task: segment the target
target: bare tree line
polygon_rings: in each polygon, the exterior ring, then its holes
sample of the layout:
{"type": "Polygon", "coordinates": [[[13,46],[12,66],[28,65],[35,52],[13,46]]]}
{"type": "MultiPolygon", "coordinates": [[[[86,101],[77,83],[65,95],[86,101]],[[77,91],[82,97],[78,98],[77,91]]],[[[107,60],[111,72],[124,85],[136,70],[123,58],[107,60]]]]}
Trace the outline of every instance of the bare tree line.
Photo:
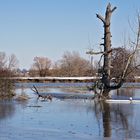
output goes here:
{"type": "Polygon", "coordinates": [[[0,52],[0,77],[2,77],[13,76],[15,72],[17,69],[19,61],[18,61],[17,57],[13,54],[12,54],[9,56],[7,56],[5,52],[0,52]]]}
{"type": "MultiPolygon", "coordinates": [[[[93,65],[91,62],[91,61],[84,58],[77,52],[73,51],[73,52],[66,51],[68,52],[64,52],[61,59],[56,61],[57,62],[52,62],[48,57],[40,56],[35,56],[33,60],[33,62],[30,69],[28,71],[28,76],[38,76],[42,77],[49,76],[66,76],[70,77],[77,76],[97,76],[97,73],[101,73],[103,71],[101,70],[96,61],[93,65]]],[[[121,73],[124,69],[126,65],[128,58],[131,53],[131,51],[130,50],[123,47],[117,47],[119,48],[115,48],[113,52],[111,54],[111,72],[110,76],[111,78],[116,77],[120,78],[119,77],[121,73]]],[[[13,54],[9,56],[5,55],[7,54],[3,52],[0,52],[0,76],[20,76],[20,74],[16,71],[19,69],[18,66],[19,62],[16,56],[13,54]]],[[[138,75],[139,69],[138,67],[135,72],[134,70],[131,74],[130,74],[128,78],[133,79],[134,75],[138,75]]],[[[131,66],[129,66],[129,71],[133,70],[134,68],[134,63],[131,63],[131,66]]]]}
{"type": "Polygon", "coordinates": [[[95,69],[91,71],[92,66],[91,65],[90,61],[85,59],[86,58],[81,57],[79,53],[77,52],[67,52],[69,51],[65,52],[64,53],[61,59],[56,62],[52,63],[52,62],[49,58],[45,57],[35,57],[34,60],[33,65],[32,65],[30,70],[29,71],[29,75],[32,76],[42,76],[40,77],[49,76],[82,76],[88,76],[95,75],[95,69]]]}
{"type": "MultiPolygon", "coordinates": [[[[62,76],[66,77],[87,76],[100,76],[100,72],[102,75],[102,67],[99,66],[95,60],[95,63],[93,65],[90,60],[87,60],[81,56],[80,55],[78,52],[71,52],[67,51],[66,53],[65,51],[61,59],[53,63],[48,57],[34,57],[33,63],[29,71],[29,75],[32,76],[39,76],[43,77],[48,76],[57,76],[62,77],[62,76]]],[[[120,76],[124,70],[127,64],[129,58],[133,51],[124,47],[116,47],[118,48],[114,48],[111,54],[111,62],[110,77],[108,78],[113,79],[115,76],[114,82],[118,82],[118,81],[120,78],[120,76]]],[[[136,69],[135,61],[136,63],[137,59],[133,59],[127,70],[127,79],[132,81],[134,78],[134,76],[139,75],[140,70],[138,66],[136,69]]]]}

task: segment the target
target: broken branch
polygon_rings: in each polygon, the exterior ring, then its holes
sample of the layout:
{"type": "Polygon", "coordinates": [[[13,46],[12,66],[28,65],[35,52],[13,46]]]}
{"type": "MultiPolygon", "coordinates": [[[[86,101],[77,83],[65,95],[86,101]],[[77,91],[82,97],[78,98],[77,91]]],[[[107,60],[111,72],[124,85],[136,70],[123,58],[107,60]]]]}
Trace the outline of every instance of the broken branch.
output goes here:
{"type": "Polygon", "coordinates": [[[116,9],[118,8],[116,7],[115,7],[111,10],[112,14],[115,10],[116,9]]]}
{"type": "Polygon", "coordinates": [[[97,18],[98,18],[105,24],[106,23],[105,20],[101,15],[97,14],[96,13],[97,18]]]}

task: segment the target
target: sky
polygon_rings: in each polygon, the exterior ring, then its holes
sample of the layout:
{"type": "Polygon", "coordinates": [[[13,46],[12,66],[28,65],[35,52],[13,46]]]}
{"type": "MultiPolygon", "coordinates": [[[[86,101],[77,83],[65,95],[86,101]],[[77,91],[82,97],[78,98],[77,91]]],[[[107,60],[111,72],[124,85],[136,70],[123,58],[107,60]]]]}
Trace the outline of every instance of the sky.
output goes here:
{"type": "Polygon", "coordinates": [[[36,56],[40,56],[47,57],[53,61],[53,62],[61,59],[64,52],[69,51],[76,51],[80,53],[80,55],[89,60],[89,56],[85,52],[90,48],[97,50],[99,49],[99,45],[103,36],[103,26],[101,22],[96,17],[96,12],[104,16],[106,5],[110,2],[112,6],[116,6],[117,8],[113,13],[111,21],[112,43],[113,47],[123,46],[124,38],[132,35],[129,30],[130,28],[129,21],[131,21],[132,26],[138,10],[140,11],[140,0],[77,0],[0,0],[0,52],[4,52],[8,55],[15,54],[19,61],[19,66],[22,70],[24,68],[29,69],[33,62],[33,58],[36,56]]]}

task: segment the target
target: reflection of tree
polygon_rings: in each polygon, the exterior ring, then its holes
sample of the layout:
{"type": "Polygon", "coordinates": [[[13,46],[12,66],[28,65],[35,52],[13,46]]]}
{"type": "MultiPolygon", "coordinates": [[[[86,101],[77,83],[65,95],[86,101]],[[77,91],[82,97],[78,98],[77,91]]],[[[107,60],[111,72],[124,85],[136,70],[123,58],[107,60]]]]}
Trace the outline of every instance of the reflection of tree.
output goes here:
{"type": "Polygon", "coordinates": [[[103,119],[103,123],[104,133],[104,137],[110,137],[111,135],[111,127],[110,120],[111,122],[110,109],[110,105],[106,103],[103,103],[103,113],[102,111],[103,119]]]}
{"type": "Polygon", "coordinates": [[[111,109],[114,114],[114,116],[112,116],[112,119],[115,120],[116,123],[121,124],[124,129],[128,130],[129,125],[128,122],[128,117],[131,113],[132,109],[131,111],[131,108],[124,106],[126,105],[119,104],[113,105],[112,103],[111,109]]]}
{"type": "MultiPolygon", "coordinates": [[[[117,134],[123,131],[124,133],[125,131],[124,136],[127,137],[127,133],[128,135],[130,128],[131,130],[131,125],[129,123],[129,117],[132,115],[133,111],[133,106],[130,104],[110,104],[103,102],[95,102],[94,110],[96,118],[97,118],[97,122],[99,126],[102,124],[103,126],[103,136],[106,137],[112,137],[114,131],[117,137],[117,134]],[[100,120],[102,115],[102,123],[100,120]]],[[[101,130],[98,131],[101,132],[101,130]]],[[[100,127],[98,128],[101,129],[100,127]]]]}
{"type": "Polygon", "coordinates": [[[13,103],[9,101],[3,101],[5,100],[2,101],[1,99],[0,104],[0,121],[2,119],[6,119],[8,117],[12,117],[15,111],[15,107],[13,103]]]}
{"type": "Polygon", "coordinates": [[[97,118],[97,122],[100,130],[98,131],[101,132],[100,123],[102,124],[103,124],[104,137],[111,137],[111,116],[110,112],[111,114],[110,109],[110,105],[104,102],[95,102],[94,110],[96,118],[97,118]],[[101,123],[100,120],[101,118],[103,122],[101,123]]]}
{"type": "Polygon", "coordinates": [[[119,89],[118,89],[115,91],[114,92],[115,96],[116,94],[118,99],[118,96],[123,97],[121,96],[126,97],[133,97],[135,95],[134,88],[121,88],[119,89]]]}

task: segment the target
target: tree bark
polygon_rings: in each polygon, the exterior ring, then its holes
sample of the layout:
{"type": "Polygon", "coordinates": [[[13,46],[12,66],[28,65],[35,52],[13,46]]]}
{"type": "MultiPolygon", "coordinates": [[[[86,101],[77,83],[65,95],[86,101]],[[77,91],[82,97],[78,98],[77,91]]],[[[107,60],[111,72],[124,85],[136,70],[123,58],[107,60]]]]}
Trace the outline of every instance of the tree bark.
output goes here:
{"type": "Polygon", "coordinates": [[[104,54],[103,69],[102,78],[102,82],[104,86],[103,87],[103,94],[105,97],[108,96],[110,90],[111,89],[107,87],[110,87],[110,76],[111,60],[111,36],[110,27],[111,21],[110,23],[111,17],[111,16],[113,12],[116,8],[115,6],[112,10],[110,2],[107,6],[105,16],[105,17],[104,19],[101,15],[97,14],[97,18],[98,18],[103,22],[104,28],[104,44],[103,42],[104,49],[104,54]],[[110,53],[107,53],[108,52],[110,53]]]}

